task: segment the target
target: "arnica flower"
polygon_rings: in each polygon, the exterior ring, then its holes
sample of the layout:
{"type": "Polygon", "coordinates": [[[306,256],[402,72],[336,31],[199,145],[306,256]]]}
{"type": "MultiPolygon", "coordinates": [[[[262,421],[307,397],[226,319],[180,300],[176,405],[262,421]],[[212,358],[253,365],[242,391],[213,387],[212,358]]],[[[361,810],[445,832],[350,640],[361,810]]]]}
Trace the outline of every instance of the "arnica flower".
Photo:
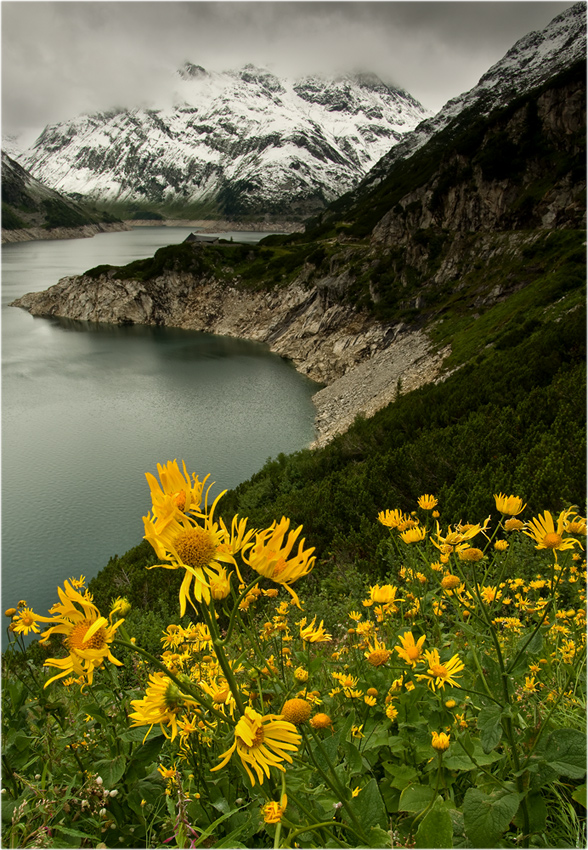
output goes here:
{"type": "Polygon", "coordinates": [[[279,823],[286,808],[287,804],[287,795],[283,794],[279,802],[271,801],[265,804],[262,808],[262,814],[265,823],[272,824],[279,823]]]}
{"type": "Polygon", "coordinates": [[[13,617],[17,612],[17,608],[9,608],[5,610],[5,616],[9,617],[13,617]]]}
{"type": "Polygon", "coordinates": [[[527,523],[524,533],[536,541],[535,549],[550,549],[555,552],[569,549],[576,545],[581,547],[579,541],[569,537],[563,537],[566,523],[574,508],[562,511],[557,520],[557,525],[554,523],[554,519],[549,511],[545,511],[543,515],[533,519],[527,523]]]}
{"type": "Polygon", "coordinates": [[[270,777],[270,768],[276,767],[284,772],[282,762],[285,760],[292,764],[292,758],[289,752],[296,751],[300,745],[301,737],[292,723],[281,719],[279,715],[262,715],[250,707],[246,707],[244,715],[239,720],[235,729],[235,739],[231,747],[221,756],[222,762],[210,770],[217,771],[224,767],[236,750],[253,786],[255,782],[254,770],[258,780],[261,785],[265,776],[270,777]]]}
{"type": "Polygon", "coordinates": [[[388,719],[392,722],[398,717],[398,711],[392,702],[388,704],[385,712],[388,719]]]}
{"type": "Polygon", "coordinates": [[[394,648],[398,655],[408,664],[414,667],[422,656],[422,647],[426,638],[425,634],[421,636],[415,644],[412,632],[405,632],[399,639],[401,646],[395,646],[394,648]]]}
{"type": "Polygon", "coordinates": [[[465,548],[469,541],[475,537],[480,531],[484,531],[487,526],[487,521],[482,525],[478,524],[469,526],[461,530],[452,530],[451,526],[448,527],[447,535],[442,536],[439,524],[437,521],[436,536],[436,541],[431,538],[434,545],[441,551],[443,555],[449,555],[455,547],[459,550],[461,548],[465,548]]]}
{"type": "Polygon", "coordinates": [[[143,518],[145,530],[145,539],[149,541],[158,556],[171,563],[154,565],[147,568],[184,569],[185,574],[180,590],[180,617],[185,615],[187,601],[195,608],[191,595],[192,590],[197,601],[210,601],[209,577],[219,579],[221,562],[237,566],[233,555],[238,551],[237,544],[225,527],[213,521],[214,511],[223,492],[215,500],[210,511],[202,518],[202,524],[198,524],[188,516],[181,514],[160,519],[148,516],[143,518]]]}
{"type": "Polygon", "coordinates": [[[109,615],[109,619],[112,623],[112,619],[116,616],[124,617],[128,614],[131,609],[131,605],[126,597],[117,597],[112,604],[111,609],[109,615]]]}
{"type": "Polygon", "coordinates": [[[309,721],[311,726],[315,729],[320,729],[332,727],[332,721],[328,714],[322,713],[317,713],[309,721]]]}
{"type": "Polygon", "coordinates": [[[388,584],[381,586],[377,584],[375,586],[371,586],[370,589],[369,604],[377,603],[382,604],[389,604],[394,603],[398,589],[396,586],[388,584]]]}
{"type": "Polygon", "coordinates": [[[438,503],[438,499],[431,495],[427,494],[419,497],[418,502],[419,507],[424,510],[431,510],[436,507],[438,503]]]}
{"type": "Polygon", "coordinates": [[[296,726],[305,722],[309,719],[311,712],[311,704],[304,699],[298,698],[286,700],[281,710],[281,714],[285,720],[296,726]]]}
{"type": "Polygon", "coordinates": [[[509,545],[508,541],[503,539],[500,539],[495,541],[494,545],[494,549],[497,551],[505,551],[508,549],[509,545]]]}
{"type": "Polygon", "coordinates": [[[525,523],[513,517],[512,517],[504,522],[504,527],[506,531],[510,532],[524,529],[525,523]]]}
{"type": "Polygon", "coordinates": [[[507,496],[501,493],[499,494],[494,494],[496,509],[503,514],[513,516],[520,514],[526,506],[520,497],[513,495],[507,496]]]}
{"type": "Polygon", "coordinates": [[[401,532],[400,536],[404,543],[410,544],[423,541],[425,539],[427,532],[426,528],[419,526],[414,527],[401,532]]]}
{"type": "Polygon", "coordinates": [[[587,522],[586,518],[576,516],[571,519],[565,522],[565,532],[575,534],[586,536],[587,532],[587,522]]]}
{"type": "Polygon", "coordinates": [[[501,592],[499,588],[495,586],[484,586],[480,591],[480,595],[482,599],[485,603],[489,605],[501,597],[501,592]]]}
{"type": "Polygon", "coordinates": [[[66,579],[63,590],[58,588],[60,602],[51,607],[52,618],[34,615],[41,622],[52,624],[41,636],[40,643],[45,645],[52,635],[63,634],[63,643],[69,654],[63,659],[52,658],[44,660],[46,665],[58,668],[60,672],[45,683],[45,687],[57,679],[71,675],[84,676],[88,683],[92,683],[94,670],[102,666],[105,659],[118,666],[123,665],[111,653],[110,647],[114,639],[117,628],[123,623],[122,618],[113,624],[100,615],[99,609],[86,597],[81,595],[66,579]]]}
{"type": "Polygon", "coordinates": [[[441,583],[441,587],[445,590],[452,590],[460,585],[461,580],[458,576],[451,574],[447,574],[442,578],[441,583]]]}
{"type": "Polygon", "coordinates": [[[294,677],[298,682],[303,683],[307,682],[309,677],[308,671],[301,667],[297,667],[294,672],[294,677]]]}
{"type": "Polygon", "coordinates": [[[274,523],[267,529],[256,533],[254,542],[248,552],[243,554],[243,560],[255,571],[267,578],[284,586],[291,596],[297,606],[301,607],[297,595],[289,585],[306,575],[312,570],[316,559],[313,555],[314,548],[304,549],[305,538],[299,541],[297,551],[293,553],[296,540],[302,530],[302,526],[288,533],[290,519],[283,517],[279,523],[274,523]]]}
{"type": "Polygon", "coordinates": [[[473,547],[466,547],[468,548],[458,549],[458,558],[463,561],[476,562],[482,560],[484,557],[484,553],[479,548],[473,547]]]}
{"type": "Polygon", "coordinates": [[[189,696],[181,692],[175,683],[162,672],[159,671],[149,676],[150,683],[147,687],[145,697],[139,700],[132,700],[131,705],[136,710],[129,715],[132,720],[132,727],[149,725],[145,739],[154,725],[159,725],[164,735],[173,741],[178,733],[177,715],[188,706],[197,706],[197,702],[189,696]],[[171,737],[166,730],[167,726],[172,728],[171,737]]]}
{"type": "Polygon", "coordinates": [[[450,736],[444,732],[438,733],[436,731],[432,731],[432,745],[434,749],[440,752],[447,750],[450,744],[450,736]]]}
{"type": "Polygon", "coordinates": [[[24,608],[17,613],[15,609],[7,609],[15,614],[10,615],[6,612],[8,616],[14,616],[11,625],[11,631],[27,636],[30,632],[39,633],[40,629],[37,623],[38,618],[31,608],[24,608]]]}
{"type": "Polygon", "coordinates": [[[300,635],[301,639],[309,643],[322,642],[326,642],[332,640],[332,635],[324,631],[323,622],[321,619],[319,626],[315,628],[316,616],[315,616],[310,624],[306,627],[306,618],[304,618],[298,622],[300,629],[300,635]]]}
{"type": "Polygon", "coordinates": [[[157,468],[161,484],[157,480],[151,473],[145,473],[151,494],[153,513],[160,519],[174,513],[200,512],[201,503],[204,485],[210,475],[207,475],[201,483],[195,473],[191,480],[187,472],[185,462],[182,462],[183,474],[180,472],[177,460],[170,461],[164,466],[157,464],[157,468]]]}
{"type": "Polygon", "coordinates": [[[387,649],[384,642],[374,638],[373,642],[369,644],[367,650],[364,655],[371,666],[377,667],[386,664],[392,654],[392,651],[387,649]]]}
{"type": "Polygon", "coordinates": [[[441,663],[437,648],[430,651],[426,650],[425,655],[428,665],[427,673],[418,675],[417,679],[426,681],[427,685],[431,690],[435,691],[435,688],[443,688],[447,685],[459,688],[460,686],[454,677],[466,667],[456,654],[447,662],[441,663]]]}
{"type": "Polygon", "coordinates": [[[405,519],[403,514],[400,510],[396,509],[394,510],[389,510],[383,511],[378,514],[378,521],[387,527],[391,528],[395,528],[405,519]]]}

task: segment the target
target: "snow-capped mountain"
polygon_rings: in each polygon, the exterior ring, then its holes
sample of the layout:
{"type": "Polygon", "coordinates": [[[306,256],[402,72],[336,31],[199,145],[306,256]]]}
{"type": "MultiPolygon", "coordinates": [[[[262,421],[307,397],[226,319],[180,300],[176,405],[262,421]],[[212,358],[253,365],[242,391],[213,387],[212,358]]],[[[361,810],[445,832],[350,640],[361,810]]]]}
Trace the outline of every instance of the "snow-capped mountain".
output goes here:
{"type": "Polygon", "coordinates": [[[423,121],[416,129],[405,136],[400,143],[387,153],[362,182],[360,190],[376,185],[386,175],[393,163],[406,159],[418,150],[433,136],[454,122],[459,115],[471,109],[479,116],[487,115],[544,83],[579,60],[586,58],[586,4],[582,2],[572,6],[556,17],[541,31],[534,31],[521,38],[505,55],[482,76],[477,85],[467,92],[447,102],[437,114],[423,121]]]}
{"type": "Polygon", "coordinates": [[[389,149],[430,114],[408,93],[386,85],[373,74],[362,74],[330,80],[313,76],[297,80],[281,79],[266,70],[249,65],[237,71],[216,73],[186,62],[176,81],[176,104],[172,108],[119,110],[80,117],[46,128],[33,146],[19,157],[19,162],[41,181],[62,192],[101,202],[122,202],[152,209],[200,206],[226,215],[267,214],[307,215],[322,209],[326,204],[356,185],[389,149]]]}

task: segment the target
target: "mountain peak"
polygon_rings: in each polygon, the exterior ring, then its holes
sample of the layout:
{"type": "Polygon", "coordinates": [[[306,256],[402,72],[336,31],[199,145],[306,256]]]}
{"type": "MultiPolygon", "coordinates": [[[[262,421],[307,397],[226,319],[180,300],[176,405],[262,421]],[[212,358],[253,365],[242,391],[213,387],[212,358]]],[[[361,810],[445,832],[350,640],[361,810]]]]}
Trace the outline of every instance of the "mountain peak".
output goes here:
{"type": "Polygon", "coordinates": [[[187,61],[186,61],[182,67],[177,73],[183,80],[201,79],[210,75],[202,66],[193,64],[187,61]]]}

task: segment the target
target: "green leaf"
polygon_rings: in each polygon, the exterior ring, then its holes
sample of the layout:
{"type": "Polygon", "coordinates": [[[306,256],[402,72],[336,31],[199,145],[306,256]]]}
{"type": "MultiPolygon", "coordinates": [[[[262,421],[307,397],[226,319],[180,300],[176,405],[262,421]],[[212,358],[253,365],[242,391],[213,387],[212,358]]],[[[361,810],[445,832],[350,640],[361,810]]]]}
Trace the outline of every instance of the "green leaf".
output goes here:
{"type": "Polygon", "coordinates": [[[538,833],[542,832],[546,828],[547,808],[541,792],[529,793],[525,799],[521,803],[514,819],[515,824],[520,828],[524,829],[523,803],[526,801],[527,810],[529,821],[529,834],[538,833]]]}
{"type": "Polygon", "coordinates": [[[475,769],[477,764],[483,766],[500,760],[505,757],[498,753],[485,753],[479,740],[475,739],[473,742],[469,741],[468,743],[471,750],[471,758],[456,744],[451,744],[449,749],[443,759],[444,766],[452,770],[465,770],[467,771],[475,769]]]}
{"type": "Polygon", "coordinates": [[[419,785],[411,785],[405,788],[401,795],[398,807],[399,811],[406,811],[419,812],[425,809],[431,802],[435,794],[434,790],[431,786],[419,785]]]}
{"type": "Polygon", "coordinates": [[[548,737],[543,757],[550,767],[556,771],[558,775],[563,775],[572,779],[582,779],[586,773],[586,734],[578,730],[561,728],[553,731],[548,737]]]}
{"type": "Polygon", "coordinates": [[[112,790],[124,774],[125,770],[126,761],[124,756],[120,755],[110,759],[105,759],[97,761],[94,766],[96,771],[102,777],[105,789],[112,790]]]}
{"type": "Polygon", "coordinates": [[[402,791],[417,778],[418,774],[416,769],[407,765],[386,765],[385,768],[393,777],[390,782],[391,786],[402,791]]]}
{"type": "Polygon", "coordinates": [[[339,730],[336,734],[325,737],[320,744],[316,743],[313,749],[313,756],[319,766],[328,774],[331,767],[334,768],[337,762],[337,754],[341,733],[339,730]]]}
{"type": "Polygon", "coordinates": [[[579,786],[573,791],[572,796],[573,799],[585,808],[586,808],[586,784],[584,784],[579,786]]]}
{"type": "Polygon", "coordinates": [[[363,828],[367,830],[372,827],[379,826],[383,828],[387,826],[388,820],[385,807],[376,781],[373,777],[364,788],[363,787],[358,796],[351,799],[349,804],[361,823],[363,828]]]}
{"type": "Polygon", "coordinates": [[[434,805],[430,812],[427,813],[420,824],[416,834],[416,842],[415,846],[418,848],[449,848],[453,847],[453,827],[451,817],[448,811],[439,800],[434,805]]]}
{"type": "Polygon", "coordinates": [[[343,749],[347,763],[352,773],[361,773],[363,769],[363,761],[358,749],[352,742],[344,742],[343,749]]]}
{"type": "Polygon", "coordinates": [[[488,753],[496,747],[502,738],[502,727],[501,722],[502,712],[500,706],[492,705],[482,708],[477,719],[477,725],[480,732],[480,740],[484,753],[488,753]]]}
{"type": "Polygon", "coordinates": [[[475,788],[469,788],[464,796],[463,811],[466,835],[473,846],[478,848],[497,847],[501,835],[505,832],[519,807],[520,795],[513,793],[505,793],[500,790],[488,795],[475,788]]]}
{"type": "Polygon", "coordinates": [[[85,712],[93,718],[97,720],[101,723],[105,725],[109,725],[110,721],[108,717],[103,713],[103,709],[97,704],[91,704],[84,707],[85,712]]]}
{"type": "Polygon", "coordinates": [[[192,846],[197,847],[213,833],[215,828],[243,807],[239,807],[232,809],[215,820],[205,831],[201,833],[197,840],[193,841],[192,846]]]}
{"type": "Polygon", "coordinates": [[[390,846],[390,833],[378,826],[374,827],[371,827],[368,835],[369,841],[369,846],[373,848],[381,848],[390,846]]]}

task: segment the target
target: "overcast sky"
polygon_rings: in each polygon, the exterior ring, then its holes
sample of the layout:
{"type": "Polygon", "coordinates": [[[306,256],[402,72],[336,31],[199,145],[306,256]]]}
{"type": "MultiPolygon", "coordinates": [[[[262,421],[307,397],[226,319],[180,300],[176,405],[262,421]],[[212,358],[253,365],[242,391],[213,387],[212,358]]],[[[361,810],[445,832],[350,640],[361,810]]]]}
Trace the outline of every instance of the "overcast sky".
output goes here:
{"type": "Polygon", "coordinates": [[[270,68],[277,73],[296,75],[364,70],[378,74],[385,81],[406,89],[425,106],[436,111],[449,99],[469,89],[520,37],[543,26],[573,3],[525,0],[521,2],[419,2],[247,2],[144,2],[137,0],[94,2],[27,2],[23,0],[3,0],[2,5],[2,134],[21,136],[21,143],[31,144],[45,126],[88,112],[124,106],[162,106],[169,97],[174,73],[186,60],[216,71],[235,69],[249,62],[270,68]]]}

